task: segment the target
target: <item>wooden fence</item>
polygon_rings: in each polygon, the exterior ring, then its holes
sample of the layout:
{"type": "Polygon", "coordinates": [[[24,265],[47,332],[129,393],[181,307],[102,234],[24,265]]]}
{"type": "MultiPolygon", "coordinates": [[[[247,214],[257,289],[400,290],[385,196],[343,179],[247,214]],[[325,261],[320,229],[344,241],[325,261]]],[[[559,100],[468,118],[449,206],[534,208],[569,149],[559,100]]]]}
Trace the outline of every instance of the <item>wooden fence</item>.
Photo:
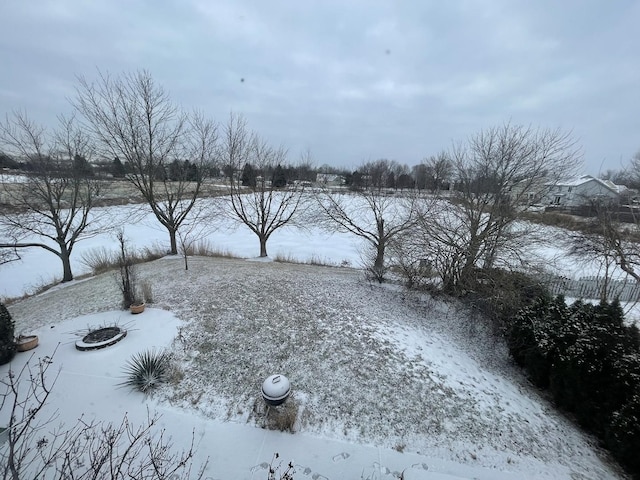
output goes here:
{"type": "Polygon", "coordinates": [[[617,297],[621,302],[635,302],[640,301],[640,284],[633,281],[609,280],[608,282],[602,277],[590,276],[581,278],[576,280],[563,277],[551,277],[545,282],[553,295],[561,294],[568,297],[588,299],[601,299],[603,290],[606,288],[606,298],[611,301],[617,297]]]}

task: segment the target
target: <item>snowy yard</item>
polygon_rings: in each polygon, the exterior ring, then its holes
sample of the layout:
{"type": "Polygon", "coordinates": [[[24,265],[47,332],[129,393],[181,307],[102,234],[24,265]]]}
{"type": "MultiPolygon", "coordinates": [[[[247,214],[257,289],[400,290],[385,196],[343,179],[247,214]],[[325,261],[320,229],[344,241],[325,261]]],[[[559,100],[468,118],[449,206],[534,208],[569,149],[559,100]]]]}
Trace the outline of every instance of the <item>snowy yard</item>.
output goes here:
{"type": "MultiPolygon", "coordinates": [[[[510,363],[506,349],[484,332],[472,314],[457,305],[364,281],[361,273],[353,269],[194,257],[187,272],[178,258],[165,258],[141,266],[140,275],[153,283],[155,304],[138,317],[116,310],[120,297],[111,273],[81,281],[11,305],[18,331],[38,333],[42,343],[35,351],[38,356],[50,355],[60,341],[54,362],[62,369],[50,408],[59,408],[60,420],[70,425],[82,414],[116,422],[127,412],[132,419],[143,422],[149,408],[162,414],[162,423],[178,446],[186,444],[193,428],[199,443],[196,465],[209,457],[206,479],[267,479],[266,467],[275,451],[296,464],[296,478],[331,479],[392,479],[405,469],[405,478],[617,478],[621,476],[592,441],[552,408],[510,363]],[[168,384],[150,398],[117,386],[121,382],[124,363],[133,354],[151,347],[170,347],[183,367],[184,379],[168,384]],[[272,373],[284,373],[290,380],[298,413],[294,435],[261,429],[264,419],[261,412],[260,383],[272,373]],[[80,329],[115,322],[129,329],[129,336],[114,346],[94,352],[77,352],[73,344],[80,329]]],[[[30,356],[23,352],[14,360],[14,368],[30,356]]],[[[7,365],[0,367],[0,375],[8,371],[7,365]]]]}
{"type": "MultiPolygon", "coordinates": [[[[199,448],[195,466],[209,460],[206,479],[267,479],[267,465],[276,451],[296,464],[296,479],[393,479],[405,472],[404,479],[498,478],[623,478],[598,447],[537,392],[511,363],[505,347],[484,330],[475,315],[456,303],[410,292],[397,286],[369,284],[360,270],[363,243],[347,233],[329,233],[312,224],[277,231],[268,242],[269,256],[327,263],[332,268],[250,260],[258,254],[257,236],[220,218],[204,238],[217,250],[241,257],[237,259],[192,257],[186,272],[181,258],[168,257],[139,266],[141,276],[153,285],[154,304],[138,317],[118,310],[121,298],[112,273],[75,281],[10,305],[18,334],[38,333],[41,345],[34,351],[39,358],[50,356],[59,343],[54,363],[61,371],[48,409],[59,410],[60,421],[72,426],[80,415],[118,423],[126,412],[133,421],[144,423],[149,409],[162,415],[161,423],[178,447],[188,444],[194,429],[199,448]],[[125,363],[132,355],[150,348],[170,348],[184,375],[173,380],[150,397],[119,387],[125,363]],[[266,430],[260,387],[263,378],[278,372],[290,378],[297,414],[294,434],[266,430]],[[112,347],[92,352],[77,352],[73,346],[80,330],[116,323],[130,331],[125,339],[112,347]]],[[[61,270],[58,258],[40,248],[24,250],[22,261],[0,266],[0,297],[18,297],[54,280],[61,270]]],[[[134,248],[167,244],[167,234],[150,215],[135,205],[109,207],[109,216],[125,228],[125,235],[134,248]]],[[[567,258],[557,249],[559,230],[546,227],[549,245],[529,249],[530,258],[547,269],[578,277],[591,268],[567,258]]],[[[96,249],[116,250],[114,235],[105,233],[78,243],[71,258],[76,277],[89,271],[81,261],[83,253],[96,249]]],[[[30,357],[24,352],[15,358],[12,368],[17,368],[30,357]]],[[[0,366],[0,375],[6,375],[9,366],[0,366]]]]}

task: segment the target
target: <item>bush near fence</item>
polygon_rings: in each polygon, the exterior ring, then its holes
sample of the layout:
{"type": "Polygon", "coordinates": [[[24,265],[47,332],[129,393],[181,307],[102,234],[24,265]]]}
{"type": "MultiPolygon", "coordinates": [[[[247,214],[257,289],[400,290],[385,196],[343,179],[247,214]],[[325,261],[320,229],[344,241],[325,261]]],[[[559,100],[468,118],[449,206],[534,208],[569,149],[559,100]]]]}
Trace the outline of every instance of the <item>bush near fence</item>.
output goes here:
{"type": "Polygon", "coordinates": [[[640,476],[640,370],[640,336],[637,326],[625,326],[622,310],[618,301],[596,305],[577,302],[569,306],[562,297],[541,296],[535,303],[522,309],[512,320],[506,332],[509,349],[515,361],[526,370],[531,380],[539,387],[549,389],[557,405],[572,414],[584,428],[596,434],[617,459],[634,475],[640,476]]]}

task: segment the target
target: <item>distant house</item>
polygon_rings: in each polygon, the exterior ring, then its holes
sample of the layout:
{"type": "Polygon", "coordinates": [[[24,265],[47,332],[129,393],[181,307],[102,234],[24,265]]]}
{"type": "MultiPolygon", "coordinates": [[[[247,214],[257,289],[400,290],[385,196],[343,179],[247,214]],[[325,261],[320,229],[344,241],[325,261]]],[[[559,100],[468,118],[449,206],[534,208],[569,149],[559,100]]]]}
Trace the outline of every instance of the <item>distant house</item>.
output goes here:
{"type": "Polygon", "coordinates": [[[547,205],[562,208],[573,208],[588,205],[593,202],[608,204],[620,204],[623,199],[627,197],[628,191],[627,187],[615,184],[608,180],[602,180],[589,175],[585,175],[577,178],[560,181],[548,185],[548,190],[542,202],[547,205]]]}
{"type": "Polygon", "coordinates": [[[509,187],[508,196],[515,203],[523,205],[531,205],[543,203],[544,199],[550,189],[548,179],[544,177],[539,177],[537,178],[527,178],[514,183],[509,187]]]}
{"type": "Polygon", "coordinates": [[[343,176],[335,174],[321,173],[316,174],[316,183],[321,185],[336,186],[340,186],[345,184],[345,180],[343,176]]]}

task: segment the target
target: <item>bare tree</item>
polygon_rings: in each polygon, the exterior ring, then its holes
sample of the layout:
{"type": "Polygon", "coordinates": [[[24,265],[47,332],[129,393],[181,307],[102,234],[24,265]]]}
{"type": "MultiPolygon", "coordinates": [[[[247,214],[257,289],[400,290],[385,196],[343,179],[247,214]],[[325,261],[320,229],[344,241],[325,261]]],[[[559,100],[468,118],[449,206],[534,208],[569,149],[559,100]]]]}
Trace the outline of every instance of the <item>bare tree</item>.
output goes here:
{"type": "Polygon", "coordinates": [[[196,254],[196,249],[198,242],[202,242],[211,231],[210,227],[209,216],[202,202],[196,204],[192,210],[189,218],[184,223],[181,229],[177,232],[180,252],[183,257],[185,270],[189,270],[189,266],[188,257],[192,255],[196,254]]]}
{"type": "Polygon", "coordinates": [[[610,285],[613,279],[614,269],[618,267],[635,282],[640,282],[640,252],[638,246],[640,239],[637,220],[633,223],[623,223],[620,219],[620,214],[617,206],[591,200],[591,210],[596,215],[584,227],[581,231],[574,231],[569,233],[569,254],[585,262],[594,262],[600,265],[603,279],[600,295],[601,300],[607,301],[610,294],[610,285]]]}
{"type": "Polygon", "coordinates": [[[98,80],[92,83],[80,76],[75,105],[86,120],[90,131],[98,141],[103,153],[110,158],[116,157],[126,161],[129,173],[125,176],[141,194],[158,220],[169,232],[171,254],[178,254],[176,233],[187,217],[201,191],[203,182],[210,171],[215,157],[217,137],[217,125],[199,113],[187,114],[172,102],[167,92],[155,83],[148,72],[141,71],[113,78],[106,74],[100,74],[98,80]]]}
{"type": "MultiPolygon", "coordinates": [[[[146,424],[135,427],[125,415],[119,424],[107,424],[80,418],[74,426],[67,428],[63,425],[56,428],[52,425],[57,415],[47,413],[45,407],[58,376],[49,381],[47,373],[53,361],[55,351],[51,356],[38,359],[37,365],[32,365],[33,356],[18,372],[10,370],[5,379],[0,379],[0,409],[9,412],[9,423],[7,427],[7,444],[0,452],[0,480],[18,480],[26,478],[71,478],[81,480],[108,478],[116,480],[137,479],[188,479],[191,474],[191,465],[194,454],[194,435],[188,449],[178,453],[171,452],[171,445],[164,439],[164,431],[156,432],[159,417],[149,415],[146,424]]],[[[202,479],[206,462],[197,473],[195,478],[202,479]]]]}
{"type": "Polygon", "coordinates": [[[453,170],[453,166],[451,160],[446,152],[441,152],[436,156],[432,156],[424,160],[426,177],[426,181],[431,191],[436,192],[442,190],[447,186],[448,186],[452,178],[453,170]]]}
{"type": "Polygon", "coordinates": [[[233,165],[227,198],[231,217],[247,227],[258,236],[260,247],[260,257],[267,257],[267,242],[274,232],[287,225],[291,225],[304,206],[303,187],[295,185],[288,185],[283,188],[272,187],[272,178],[277,166],[286,163],[286,151],[282,148],[273,148],[255,134],[248,131],[244,118],[232,114],[224,132],[221,149],[222,163],[226,165],[233,165]],[[246,173],[249,165],[253,177],[247,178],[237,174],[242,170],[246,173]]]}
{"type": "Polygon", "coordinates": [[[571,173],[579,162],[579,151],[570,135],[556,130],[544,130],[507,124],[485,130],[470,138],[468,144],[454,148],[449,155],[455,187],[449,200],[441,200],[441,208],[434,210],[430,203],[426,209],[427,213],[420,216],[420,234],[425,247],[425,256],[440,272],[445,290],[457,293],[472,287],[476,270],[494,268],[501,252],[513,261],[518,259],[527,245],[531,234],[524,224],[514,224],[520,217],[529,194],[542,188],[549,182],[571,173]]]}
{"type": "Polygon", "coordinates": [[[4,236],[0,246],[4,253],[15,252],[19,249],[33,247],[43,248],[59,257],[63,268],[63,282],[73,280],[70,258],[76,242],[99,233],[103,227],[100,216],[91,213],[94,206],[94,201],[101,188],[98,180],[86,176],[84,172],[75,167],[79,158],[87,162],[94,150],[91,141],[75,124],[74,118],[59,117],[60,124],[57,130],[50,132],[30,120],[25,113],[16,112],[0,124],[0,143],[5,153],[17,159],[25,159],[28,170],[23,174],[23,179],[13,182],[3,183],[4,195],[10,207],[0,210],[0,227],[4,236]]]}
{"type": "Polygon", "coordinates": [[[386,195],[383,188],[386,175],[382,168],[383,163],[377,162],[371,169],[367,164],[358,170],[365,172],[375,171],[375,179],[371,181],[372,187],[359,188],[351,194],[340,191],[336,192],[326,189],[316,195],[316,197],[327,226],[351,233],[365,240],[373,248],[374,252],[371,265],[365,265],[379,282],[383,281],[386,268],[385,261],[385,252],[390,243],[394,238],[415,225],[416,219],[416,197],[411,192],[401,196],[386,195]]]}

